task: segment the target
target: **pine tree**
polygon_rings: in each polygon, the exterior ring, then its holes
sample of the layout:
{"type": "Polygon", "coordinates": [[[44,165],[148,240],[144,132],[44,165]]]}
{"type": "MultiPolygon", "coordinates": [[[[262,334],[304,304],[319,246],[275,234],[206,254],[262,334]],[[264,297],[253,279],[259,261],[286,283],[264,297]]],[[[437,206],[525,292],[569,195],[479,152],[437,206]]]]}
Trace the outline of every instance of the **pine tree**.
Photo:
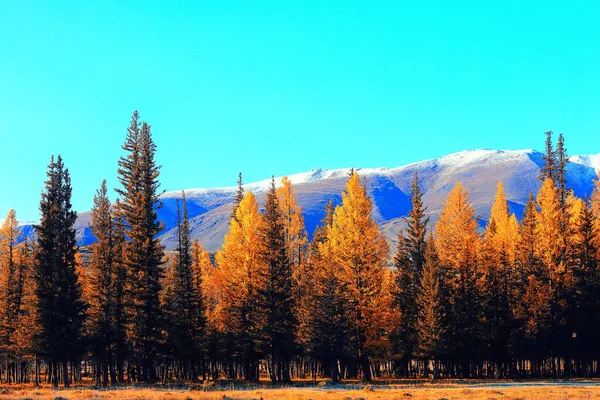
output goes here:
{"type": "Polygon", "coordinates": [[[388,309],[382,306],[389,300],[389,293],[383,293],[384,268],[387,264],[388,246],[379,228],[371,216],[372,202],[367,194],[365,185],[361,184],[358,174],[354,172],[349,179],[342,197],[342,205],[336,208],[333,218],[333,223],[328,232],[328,241],[331,242],[334,261],[338,267],[338,278],[342,285],[346,303],[346,313],[351,329],[351,340],[352,352],[360,367],[362,380],[371,381],[370,358],[377,350],[377,345],[387,332],[385,322],[388,309]]]}
{"type": "Polygon", "coordinates": [[[238,186],[236,194],[234,198],[231,216],[231,218],[235,219],[236,217],[236,211],[244,197],[244,190],[243,185],[242,172],[240,172],[239,171],[237,184],[238,186]]]}
{"type": "Polygon", "coordinates": [[[398,251],[394,258],[394,265],[396,269],[394,290],[395,294],[394,305],[400,316],[400,323],[392,336],[396,353],[400,355],[403,375],[408,376],[409,372],[408,366],[417,347],[417,334],[416,327],[418,316],[418,307],[416,302],[420,279],[425,259],[426,234],[429,217],[425,216],[426,207],[424,207],[422,199],[423,194],[418,179],[416,171],[411,187],[411,196],[412,208],[405,220],[407,224],[406,233],[401,232],[398,241],[398,251]]]}
{"type": "Polygon", "coordinates": [[[544,165],[540,169],[540,173],[539,178],[542,182],[548,179],[556,180],[557,170],[557,162],[556,153],[553,146],[552,139],[553,132],[551,131],[544,132],[546,136],[545,145],[545,152],[542,158],[544,165]]]}
{"type": "Polygon", "coordinates": [[[128,339],[132,352],[129,364],[130,380],[145,382],[155,382],[157,377],[156,364],[162,333],[162,319],[159,295],[161,287],[163,248],[157,236],[163,227],[157,220],[156,207],[160,205],[158,189],[159,185],[158,179],[160,168],[155,161],[156,146],[152,138],[150,126],[145,122],[139,124],[139,115],[136,110],[133,115],[123,148],[128,153],[119,160],[119,180],[123,188],[117,190],[121,198],[121,207],[126,226],[126,236],[129,240],[124,243],[124,262],[128,270],[127,289],[127,299],[128,339]]]}
{"type": "Polygon", "coordinates": [[[461,363],[461,375],[468,378],[471,374],[471,363],[479,353],[480,339],[480,310],[479,293],[477,289],[478,274],[477,263],[480,246],[480,238],[477,232],[477,223],[474,217],[474,209],[470,202],[467,192],[459,181],[449,194],[443,207],[439,220],[436,225],[436,246],[440,262],[447,272],[445,279],[448,285],[450,301],[449,328],[449,345],[452,357],[461,363]]]}
{"type": "Polygon", "coordinates": [[[563,214],[567,212],[565,209],[567,198],[569,194],[567,183],[566,174],[567,170],[567,166],[569,162],[569,158],[566,149],[564,145],[564,137],[562,133],[558,137],[556,149],[555,153],[556,157],[556,171],[555,184],[558,192],[559,202],[563,210],[563,214]]]}
{"type": "Polygon", "coordinates": [[[178,375],[184,378],[193,380],[197,379],[198,369],[201,365],[202,338],[205,326],[205,318],[201,282],[201,275],[197,275],[198,270],[194,268],[192,244],[190,240],[190,231],[185,193],[182,191],[182,202],[177,207],[177,226],[178,236],[177,255],[170,274],[170,289],[167,301],[167,308],[168,324],[167,329],[172,358],[180,368],[178,375]]]}
{"type": "Polygon", "coordinates": [[[90,287],[91,291],[88,318],[90,326],[93,353],[97,363],[95,380],[97,385],[107,385],[109,378],[109,369],[112,384],[116,384],[116,372],[114,366],[112,350],[114,343],[114,317],[113,313],[115,308],[114,299],[115,290],[114,283],[115,278],[113,224],[111,213],[111,204],[107,196],[106,180],[104,180],[94,196],[94,203],[91,214],[92,218],[91,228],[96,240],[92,247],[90,266],[91,273],[90,280],[90,287]]]}
{"type": "Polygon", "coordinates": [[[575,271],[576,285],[578,292],[572,326],[572,330],[576,333],[578,348],[578,356],[585,361],[588,366],[592,365],[600,352],[600,347],[597,340],[597,333],[600,328],[600,306],[597,295],[600,291],[600,272],[597,255],[598,251],[597,243],[599,234],[596,225],[591,203],[586,199],[583,204],[577,223],[576,234],[580,237],[575,249],[578,267],[575,271]]]}
{"type": "Polygon", "coordinates": [[[292,284],[292,267],[288,251],[285,221],[282,215],[274,179],[272,177],[270,189],[267,193],[263,217],[264,223],[260,232],[263,241],[262,254],[263,267],[259,270],[257,288],[260,297],[258,306],[262,315],[264,323],[260,333],[266,353],[269,357],[269,366],[270,378],[272,382],[291,382],[289,371],[289,364],[294,353],[294,328],[296,323],[293,311],[292,284]]]}
{"type": "MultiPolygon", "coordinates": [[[[443,275],[438,260],[433,236],[430,236],[426,243],[423,268],[420,278],[416,301],[418,309],[418,317],[416,325],[417,340],[416,355],[425,360],[428,364],[429,360],[433,361],[433,378],[438,377],[437,361],[443,357],[444,349],[444,342],[446,334],[446,319],[447,300],[444,296],[445,292],[442,279],[443,275]]],[[[428,371],[424,371],[427,377],[428,371]]]]}
{"type": "Polygon", "coordinates": [[[84,319],[84,306],[81,287],[78,281],[76,271],[76,255],[77,249],[74,225],[77,214],[71,208],[71,182],[69,173],[59,155],[56,161],[52,158],[48,168],[47,179],[40,204],[41,222],[35,227],[38,240],[38,250],[36,254],[35,277],[36,277],[40,332],[37,338],[37,346],[52,368],[52,383],[58,387],[59,379],[58,369],[62,366],[62,378],[64,386],[70,386],[69,362],[77,361],[81,347],[81,331],[84,319]]]}
{"type": "Polygon", "coordinates": [[[125,261],[126,223],[120,201],[117,198],[112,211],[113,231],[112,240],[112,258],[114,274],[113,283],[113,302],[114,308],[112,312],[113,317],[114,352],[115,360],[116,376],[117,382],[121,383],[125,382],[125,362],[128,356],[129,350],[127,335],[127,303],[128,270],[125,261]]]}

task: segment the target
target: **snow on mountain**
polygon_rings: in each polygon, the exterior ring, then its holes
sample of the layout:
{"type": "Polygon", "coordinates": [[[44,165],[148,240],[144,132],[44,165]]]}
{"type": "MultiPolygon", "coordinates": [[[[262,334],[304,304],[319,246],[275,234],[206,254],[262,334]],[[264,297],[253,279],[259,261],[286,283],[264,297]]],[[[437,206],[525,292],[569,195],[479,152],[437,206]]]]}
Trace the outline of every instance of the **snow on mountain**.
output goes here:
{"type": "MultiPolygon", "coordinates": [[[[495,150],[479,149],[459,152],[438,158],[414,163],[394,168],[354,168],[365,180],[374,205],[372,215],[381,226],[392,245],[404,223],[403,219],[410,209],[410,186],[414,172],[418,173],[424,193],[423,199],[433,224],[437,219],[445,198],[456,182],[461,181],[468,190],[482,228],[487,221],[498,182],[503,180],[510,210],[520,218],[529,194],[537,192],[541,183],[538,178],[539,168],[543,165],[542,154],[534,150],[495,150]]],[[[232,201],[237,188],[235,187],[185,189],[192,237],[199,240],[208,250],[214,251],[219,248],[228,229],[232,201]]],[[[307,229],[310,235],[324,216],[324,207],[331,198],[336,205],[341,202],[341,194],[351,168],[331,170],[317,169],[287,176],[293,184],[299,202],[303,209],[307,229]]],[[[600,165],[600,157],[595,155],[572,156],[566,176],[570,186],[578,196],[590,194],[593,188],[593,182],[600,165]]],[[[160,239],[168,249],[174,248],[176,239],[175,224],[176,207],[181,198],[181,191],[167,192],[162,197],[163,206],[158,210],[159,219],[166,224],[160,239]]],[[[94,239],[89,229],[90,217],[89,212],[80,213],[76,226],[80,244],[85,245],[92,243],[94,239]]],[[[245,184],[244,189],[255,193],[258,201],[262,206],[271,178],[257,182],[245,184]]],[[[278,176],[275,183],[281,182],[278,176]]]]}

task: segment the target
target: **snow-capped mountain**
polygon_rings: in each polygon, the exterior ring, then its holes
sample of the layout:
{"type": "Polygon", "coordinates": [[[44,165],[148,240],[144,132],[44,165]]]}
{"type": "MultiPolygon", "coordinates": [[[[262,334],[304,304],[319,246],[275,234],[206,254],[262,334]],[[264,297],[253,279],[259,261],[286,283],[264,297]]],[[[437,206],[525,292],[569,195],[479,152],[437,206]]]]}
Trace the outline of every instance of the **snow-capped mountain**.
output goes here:
{"type": "MultiPolygon", "coordinates": [[[[446,196],[456,182],[461,181],[469,191],[472,202],[477,212],[481,227],[487,221],[498,181],[503,181],[510,209],[520,218],[529,194],[537,192],[541,183],[538,178],[539,169],[543,162],[541,153],[533,150],[471,150],[448,155],[443,157],[393,168],[354,168],[364,178],[374,204],[372,215],[382,228],[392,244],[404,223],[403,218],[410,209],[410,186],[414,172],[418,173],[424,193],[424,202],[432,222],[436,220],[446,196]]],[[[232,199],[238,187],[229,187],[208,189],[202,188],[185,190],[193,239],[198,239],[209,251],[215,251],[220,247],[228,228],[232,199]]],[[[350,168],[331,170],[316,169],[288,176],[293,184],[296,195],[303,210],[307,230],[311,234],[323,217],[325,206],[330,199],[339,205],[350,168]]],[[[572,156],[567,175],[569,185],[578,196],[590,195],[597,169],[600,165],[598,156],[572,156]]],[[[161,239],[168,249],[174,248],[176,236],[174,228],[177,201],[181,200],[181,191],[165,193],[162,197],[163,205],[158,211],[159,219],[166,224],[161,239]]],[[[90,244],[94,240],[89,228],[90,212],[79,213],[77,223],[78,237],[82,245],[90,244]]],[[[263,203],[271,179],[244,185],[245,190],[254,192],[259,203],[263,203]]]]}

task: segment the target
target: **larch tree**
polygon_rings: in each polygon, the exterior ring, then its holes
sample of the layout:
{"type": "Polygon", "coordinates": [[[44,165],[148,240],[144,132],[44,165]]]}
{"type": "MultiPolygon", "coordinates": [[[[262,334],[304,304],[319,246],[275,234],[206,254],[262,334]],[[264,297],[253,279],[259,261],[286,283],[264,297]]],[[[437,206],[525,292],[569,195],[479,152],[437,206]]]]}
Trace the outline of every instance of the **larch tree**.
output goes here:
{"type": "MultiPolygon", "coordinates": [[[[34,362],[34,368],[38,367],[34,337],[39,331],[39,326],[37,322],[37,308],[36,285],[34,277],[34,263],[35,245],[30,238],[27,238],[18,246],[15,279],[16,286],[15,295],[15,313],[16,317],[12,340],[12,350],[15,356],[18,369],[16,383],[22,383],[27,381],[27,371],[30,365],[34,362]]],[[[34,383],[38,383],[37,379],[38,375],[35,373],[34,383]]]]}
{"type": "Polygon", "coordinates": [[[77,361],[81,347],[81,331],[85,315],[85,306],[82,300],[82,291],[76,272],[76,256],[77,250],[75,224],[77,215],[71,205],[71,179],[68,171],[64,166],[62,159],[59,155],[56,161],[52,158],[47,170],[47,179],[40,204],[41,222],[35,227],[38,240],[35,265],[35,275],[37,287],[38,311],[40,331],[37,337],[37,346],[51,368],[51,379],[54,386],[58,386],[60,375],[65,387],[70,386],[69,363],[77,361]]]}
{"type": "Polygon", "coordinates": [[[342,286],[337,273],[338,269],[334,259],[332,244],[328,239],[327,231],[333,226],[333,204],[330,200],[326,205],[325,216],[320,227],[316,229],[310,246],[308,260],[302,266],[299,295],[297,299],[297,304],[299,320],[299,338],[308,355],[321,364],[325,374],[329,375],[334,383],[339,382],[340,376],[339,363],[346,360],[349,355],[349,322],[346,316],[345,300],[342,286]]]}
{"type": "Polygon", "coordinates": [[[448,195],[443,207],[439,220],[436,225],[436,247],[441,265],[447,270],[444,278],[448,285],[450,301],[449,347],[451,357],[460,362],[462,376],[468,378],[471,374],[471,362],[479,352],[480,342],[480,324],[481,308],[477,283],[479,276],[477,265],[480,247],[480,237],[477,231],[477,222],[475,218],[475,211],[470,202],[467,191],[459,181],[448,195]]]}
{"type": "Polygon", "coordinates": [[[278,203],[283,223],[286,250],[293,270],[297,269],[299,265],[303,262],[306,255],[306,248],[308,240],[303,218],[302,209],[299,205],[290,180],[284,176],[281,181],[281,186],[277,188],[278,203]]]}
{"type": "Polygon", "coordinates": [[[497,374],[509,374],[509,355],[507,351],[516,325],[513,315],[513,303],[518,290],[519,282],[515,272],[516,252],[519,241],[519,227],[515,216],[509,214],[508,206],[502,182],[499,182],[495,199],[491,209],[491,216],[485,232],[480,259],[480,264],[482,276],[480,290],[482,301],[484,321],[483,325],[487,351],[489,359],[493,362],[492,368],[496,370],[497,374]]]}
{"type": "Polygon", "coordinates": [[[420,277],[416,301],[418,314],[416,325],[417,343],[415,351],[416,356],[425,360],[426,364],[425,376],[427,376],[429,361],[433,362],[433,377],[438,378],[438,361],[444,358],[444,342],[446,338],[446,314],[448,306],[443,279],[444,274],[439,264],[433,236],[431,234],[426,243],[423,268],[420,277]]]}
{"type": "Polygon", "coordinates": [[[328,231],[328,241],[332,244],[333,259],[338,267],[338,277],[342,286],[346,302],[346,313],[351,329],[351,349],[361,371],[361,378],[367,381],[371,380],[370,358],[377,350],[377,346],[386,333],[386,314],[389,309],[382,307],[390,298],[389,293],[384,293],[383,288],[384,269],[387,264],[388,246],[378,226],[371,216],[372,208],[372,201],[367,194],[366,187],[360,180],[359,174],[353,171],[342,194],[342,204],[335,209],[332,226],[328,231]]]}
{"type": "Polygon", "coordinates": [[[408,376],[410,362],[416,350],[417,344],[417,332],[416,328],[418,316],[418,306],[416,302],[422,270],[425,262],[425,254],[427,227],[430,218],[425,215],[426,208],[423,204],[423,194],[416,171],[411,186],[411,198],[412,208],[405,220],[407,228],[399,234],[397,253],[394,258],[394,266],[396,267],[393,305],[398,311],[400,318],[397,328],[393,330],[392,339],[395,353],[400,357],[399,373],[404,376],[408,376]]]}
{"type": "Polygon", "coordinates": [[[128,239],[124,244],[124,262],[127,268],[127,331],[129,344],[132,351],[128,365],[129,369],[129,380],[142,382],[155,382],[157,377],[156,361],[162,336],[162,316],[159,298],[161,287],[163,248],[157,236],[164,226],[157,219],[156,207],[160,206],[158,177],[160,169],[155,160],[156,146],[152,138],[150,125],[143,121],[140,126],[138,111],[132,117],[123,148],[126,154],[119,159],[118,177],[122,187],[116,191],[121,197],[120,205],[125,223],[125,234],[128,239]]]}
{"type": "Polygon", "coordinates": [[[18,224],[15,211],[10,209],[0,229],[0,350],[4,354],[5,360],[5,383],[11,383],[10,374],[10,365],[14,361],[15,355],[14,337],[17,326],[19,311],[19,283],[17,274],[18,264],[17,254],[18,224]]]}
{"type": "Polygon", "coordinates": [[[254,196],[251,192],[247,192],[236,210],[236,217],[231,220],[229,232],[225,236],[222,248],[216,255],[216,263],[218,267],[216,271],[215,283],[218,291],[219,307],[218,311],[220,328],[228,337],[230,344],[229,353],[233,356],[228,369],[230,374],[234,374],[233,361],[239,361],[242,365],[242,376],[249,381],[258,381],[259,355],[258,351],[259,329],[262,325],[263,316],[258,309],[258,274],[263,265],[263,242],[261,236],[264,222],[254,196]]]}

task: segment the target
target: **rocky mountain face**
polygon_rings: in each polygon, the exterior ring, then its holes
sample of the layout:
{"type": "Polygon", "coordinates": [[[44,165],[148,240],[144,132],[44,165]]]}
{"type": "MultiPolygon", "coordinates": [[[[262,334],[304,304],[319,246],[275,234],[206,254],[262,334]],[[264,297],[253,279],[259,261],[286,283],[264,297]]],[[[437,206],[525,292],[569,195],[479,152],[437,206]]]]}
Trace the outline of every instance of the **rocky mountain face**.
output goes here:
{"type": "MultiPolygon", "coordinates": [[[[481,226],[485,226],[495,194],[497,182],[503,181],[510,209],[520,218],[529,193],[536,193],[541,183],[538,178],[539,169],[542,164],[542,154],[533,150],[470,150],[395,168],[383,168],[355,169],[365,181],[374,204],[372,213],[393,247],[399,231],[404,225],[404,218],[410,209],[410,187],[414,172],[418,173],[424,193],[424,201],[433,223],[437,220],[446,196],[453,186],[460,181],[468,189],[481,226]]],[[[192,238],[197,239],[210,251],[216,251],[221,245],[228,228],[232,201],[237,187],[185,190],[192,234],[192,238]]],[[[324,216],[324,207],[331,198],[338,205],[350,170],[346,169],[328,170],[317,169],[289,176],[303,211],[307,230],[311,234],[324,216]]],[[[594,166],[595,156],[572,156],[567,175],[569,185],[579,197],[592,193],[596,173],[594,166]]],[[[169,192],[162,196],[163,205],[158,211],[159,218],[166,225],[160,238],[168,250],[175,247],[176,233],[174,228],[177,201],[181,201],[181,192],[169,192]]],[[[80,245],[92,244],[94,238],[88,226],[90,222],[90,212],[79,213],[76,226],[80,245]]],[[[270,180],[246,184],[244,189],[254,191],[259,204],[263,204],[270,180]]]]}

